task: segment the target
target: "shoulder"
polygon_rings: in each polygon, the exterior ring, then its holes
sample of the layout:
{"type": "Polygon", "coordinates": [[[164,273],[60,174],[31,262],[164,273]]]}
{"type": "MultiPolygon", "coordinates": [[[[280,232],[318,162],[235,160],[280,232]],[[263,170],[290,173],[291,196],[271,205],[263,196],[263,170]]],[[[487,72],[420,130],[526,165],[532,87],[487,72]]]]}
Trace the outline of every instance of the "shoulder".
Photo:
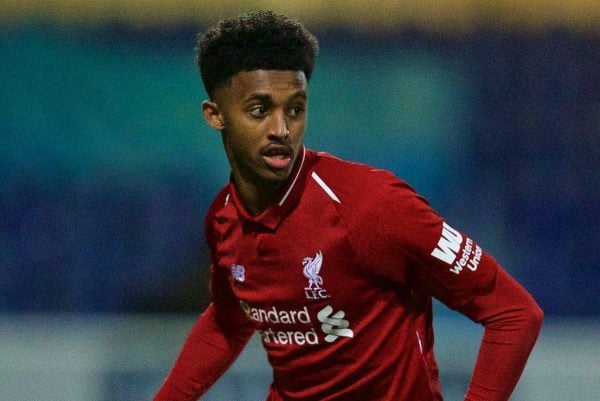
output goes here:
{"type": "Polygon", "coordinates": [[[210,205],[205,217],[205,233],[207,241],[211,244],[213,243],[215,238],[214,229],[214,225],[216,221],[218,215],[221,210],[226,207],[229,201],[229,185],[225,185],[218,193],[215,197],[210,205]]]}
{"type": "Polygon", "coordinates": [[[207,223],[209,219],[214,219],[218,212],[228,204],[229,198],[229,184],[223,186],[213,200],[210,205],[206,217],[207,223]]]}
{"type": "Polygon", "coordinates": [[[344,160],[325,152],[316,152],[313,173],[313,178],[320,181],[330,188],[340,198],[340,203],[348,205],[357,204],[364,207],[373,204],[377,204],[386,199],[393,198],[412,197],[417,195],[413,188],[406,182],[389,171],[371,166],[367,164],[344,160]]]}
{"type": "Polygon", "coordinates": [[[318,184],[327,187],[340,199],[336,205],[338,212],[344,221],[347,228],[361,238],[367,234],[389,239],[393,237],[400,242],[412,241],[416,237],[414,233],[425,227],[436,226],[440,224],[440,218],[430,205],[426,198],[417,193],[409,184],[389,171],[372,167],[365,164],[345,161],[325,153],[318,153],[314,171],[325,185],[318,184]],[[368,233],[364,228],[368,227],[368,233]]]}

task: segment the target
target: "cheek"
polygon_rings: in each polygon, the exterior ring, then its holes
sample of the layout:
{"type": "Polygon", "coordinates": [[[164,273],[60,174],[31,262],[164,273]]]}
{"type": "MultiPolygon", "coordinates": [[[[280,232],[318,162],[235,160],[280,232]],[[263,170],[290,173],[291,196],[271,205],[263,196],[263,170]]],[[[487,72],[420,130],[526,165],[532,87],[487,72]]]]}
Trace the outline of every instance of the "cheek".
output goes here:
{"type": "Polygon", "coordinates": [[[226,141],[230,148],[237,153],[249,154],[253,154],[258,146],[259,142],[252,133],[254,132],[249,126],[237,123],[236,125],[231,125],[229,130],[226,135],[226,141]]]}
{"type": "Polygon", "coordinates": [[[303,121],[299,121],[293,124],[290,131],[291,131],[296,138],[300,139],[303,137],[306,125],[306,121],[305,120],[303,121]]]}

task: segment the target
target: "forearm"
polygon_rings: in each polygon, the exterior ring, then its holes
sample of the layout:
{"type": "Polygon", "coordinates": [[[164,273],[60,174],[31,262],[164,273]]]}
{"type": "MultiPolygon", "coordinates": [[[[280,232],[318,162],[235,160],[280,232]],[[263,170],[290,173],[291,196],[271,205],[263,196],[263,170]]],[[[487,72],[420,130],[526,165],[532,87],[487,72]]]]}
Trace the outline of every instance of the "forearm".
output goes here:
{"type": "Polygon", "coordinates": [[[495,285],[492,293],[476,298],[464,313],[474,320],[483,324],[485,329],[474,371],[470,386],[465,401],[505,401],[509,399],[521,375],[527,360],[537,338],[542,323],[543,313],[531,296],[513,279],[503,269],[498,269],[495,285]]]}
{"type": "Polygon", "coordinates": [[[234,330],[228,330],[217,323],[214,306],[210,305],[193,326],[171,371],[155,397],[153,401],[192,401],[196,400],[209,389],[234,361],[240,353],[252,334],[253,329],[249,327],[238,328],[234,330]]]}

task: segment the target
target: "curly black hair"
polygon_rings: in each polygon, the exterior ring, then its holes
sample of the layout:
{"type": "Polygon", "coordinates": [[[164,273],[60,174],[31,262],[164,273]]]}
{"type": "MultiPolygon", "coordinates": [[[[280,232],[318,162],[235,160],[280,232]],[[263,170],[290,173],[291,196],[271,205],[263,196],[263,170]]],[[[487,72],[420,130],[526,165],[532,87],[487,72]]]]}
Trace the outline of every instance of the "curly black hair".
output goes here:
{"type": "Polygon", "coordinates": [[[207,31],[198,35],[198,40],[196,49],[198,56],[197,61],[204,86],[209,96],[213,97],[216,88],[223,84],[231,77],[241,71],[251,71],[259,69],[303,71],[308,81],[311,77],[318,48],[318,42],[314,35],[305,28],[301,24],[286,17],[267,10],[242,15],[221,21],[207,31]]]}

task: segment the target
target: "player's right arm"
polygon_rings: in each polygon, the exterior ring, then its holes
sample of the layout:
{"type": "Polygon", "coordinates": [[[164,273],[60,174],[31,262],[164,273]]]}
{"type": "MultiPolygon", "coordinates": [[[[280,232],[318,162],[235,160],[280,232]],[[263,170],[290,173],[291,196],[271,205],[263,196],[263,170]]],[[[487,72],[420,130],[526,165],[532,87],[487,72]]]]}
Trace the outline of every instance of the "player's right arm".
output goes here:
{"type": "Polygon", "coordinates": [[[194,324],[172,369],[155,397],[153,401],[194,401],[204,394],[230,366],[241,352],[254,330],[231,293],[227,277],[221,272],[216,271],[211,265],[211,286],[212,302],[194,324]]]}
{"type": "Polygon", "coordinates": [[[230,328],[224,327],[220,322],[219,313],[215,305],[211,304],[198,319],[192,328],[172,369],[156,395],[153,401],[192,401],[196,400],[207,391],[228,368],[234,361],[240,353],[252,334],[253,330],[247,323],[234,331],[230,328]]]}
{"type": "Polygon", "coordinates": [[[254,328],[241,309],[238,301],[232,293],[227,270],[219,267],[215,255],[216,236],[211,228],[215,210],[214,204],[224,204],[220,201],[221,193],[207,214],[206,223],[206,236],[211,252],[211,278],[210,283],[211,303],[194,324],[172,369],[156,395],[153,401],[195,401],[208,390],[236,359],[254,332],[254,328]]]}

